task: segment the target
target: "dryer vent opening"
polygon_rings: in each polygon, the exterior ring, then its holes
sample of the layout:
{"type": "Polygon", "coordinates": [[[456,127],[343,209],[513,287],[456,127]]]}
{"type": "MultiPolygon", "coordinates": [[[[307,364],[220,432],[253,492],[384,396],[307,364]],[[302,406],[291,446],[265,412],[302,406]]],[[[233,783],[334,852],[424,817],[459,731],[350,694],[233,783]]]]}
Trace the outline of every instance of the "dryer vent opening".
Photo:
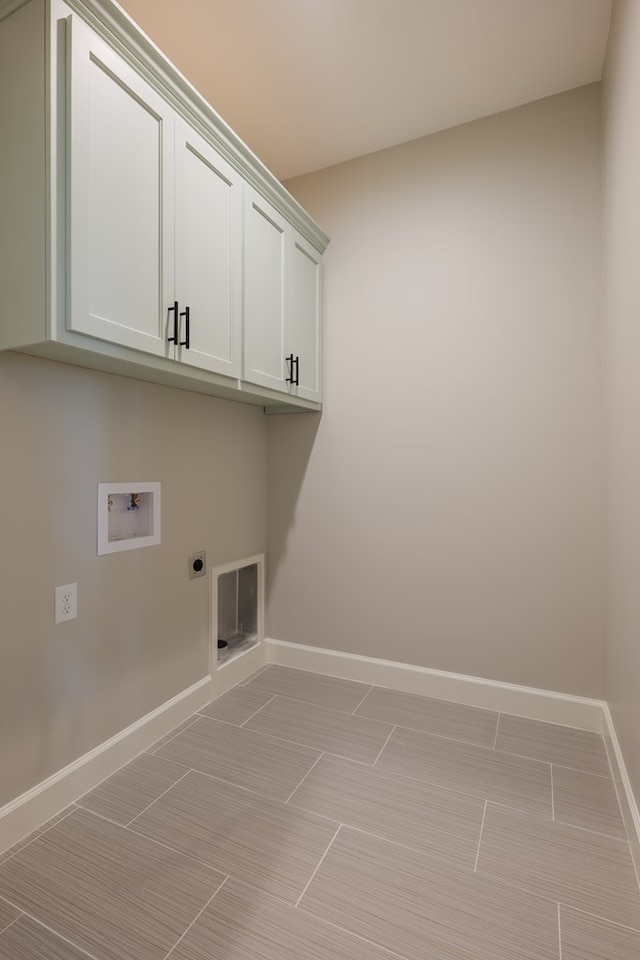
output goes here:
{"type": "Polygon", "coordinates": [[[219,574],[217,578],[217,622],[218,664],[246,651],[260,642],[260,628],[261,582],[259,562],[253,562],[219,574]]]}

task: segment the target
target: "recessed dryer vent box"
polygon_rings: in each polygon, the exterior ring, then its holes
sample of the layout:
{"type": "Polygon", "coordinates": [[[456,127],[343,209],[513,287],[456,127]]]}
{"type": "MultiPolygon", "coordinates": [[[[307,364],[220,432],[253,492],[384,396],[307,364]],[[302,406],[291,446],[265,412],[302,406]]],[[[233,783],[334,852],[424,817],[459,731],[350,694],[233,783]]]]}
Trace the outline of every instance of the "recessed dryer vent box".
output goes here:
{"type": "Polygon", "coordinates": [[[98,555],[145,547],[160,543],[161,491],[161,482],[127,482],[123,483],[98,483],[98,555]]]}
{"type": "Polygon", "coordinates": [[[211,595],[214,653],[212,660],[220,668],[263,642],[264,628],[264,555],[257,555],[242,560],[217,566],[212,571],[212,591],[211,595]]]}

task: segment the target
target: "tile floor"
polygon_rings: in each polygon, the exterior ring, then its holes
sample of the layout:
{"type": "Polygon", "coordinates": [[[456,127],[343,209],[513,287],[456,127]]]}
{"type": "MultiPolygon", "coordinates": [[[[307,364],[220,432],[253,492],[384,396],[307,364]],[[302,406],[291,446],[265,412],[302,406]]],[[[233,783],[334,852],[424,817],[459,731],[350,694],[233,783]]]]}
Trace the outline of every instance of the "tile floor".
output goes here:
{"type": "Polygon", "coordinates": [[[0,857],[0,960],[413,960],[638,960],[640,956],[640,893],[603,744],[599,735],[271,665],[204,709],[30,837],[0,857]]]}

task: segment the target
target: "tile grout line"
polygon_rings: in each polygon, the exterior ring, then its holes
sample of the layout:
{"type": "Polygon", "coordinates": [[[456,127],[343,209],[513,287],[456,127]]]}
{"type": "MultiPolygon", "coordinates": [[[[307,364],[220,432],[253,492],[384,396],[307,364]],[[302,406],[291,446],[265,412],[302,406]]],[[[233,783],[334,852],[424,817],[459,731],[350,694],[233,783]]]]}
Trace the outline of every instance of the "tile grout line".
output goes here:
{"type": "Polygon", "coordinates": [[[64,820],[68,818],[78,808],[76,800],[74,801],[73,808],[68,811],[65,816],[61,817],[45,829],[39,828],[35,828],[41,832],[39,832],[29,840],[27,842],[17,841],[21,844],[17,850],[12,854],[3,859],[0,859],[0,867],[2,867],[34,842],[44,836],[52,829],[64,820]]]}
{"type": "MultiPolygon", "coordinates": [[[[396,775],[411,782],[425,784],[430,787],[440,791],[473,800],[482,801],[485,803],[485,814],[486,812],[486,805],[490,802],[494,805],[524,815],[530,816],[541,820],[545,822],[554,823],[575,830],[594,835],[603,837],[615,843],[622,844],[628,848],[629,846],[628,841],[603,832],[594,830],[564,821],[550,820],[536,811],[535,812],[492,798],[481,797],[477,795],[464,792],[441,784],[435,781],[425,780],[403,774],[396,775]]],[[[131,820],[127,824],[123,824],[95,811],[88,807],[78,804],[78,808],[93,815],[97,816],[116,826],[124,829],[128,829],[134,824],[136,819],[152,806],[190,773],[225,784],[235,789],[237,789],[261,799],[265,799],[263,794],[251,788],[194,768],[189,768],[178,780],[131,820]]],[[[291,798],[306,779],[323,756],[334,757],[365,767],[379,775],[390,775],[388,771],[380,770],[374,766],[361,761],[356,761],[351,758],[331,753],[328,751],[322,751],[308,772],[284,801],[281,797],[271,796],[267,797],[268,800],[275,803],[289,804],[291,798]]],[[[293,806],[322,819],[332,823],[336,823],[335,819],[307,808],[293,803],[293,806]]],[[[346,824],[343,825],[345,826],[384,840],[385,838],[366,830],[346,824]]],[[[55,826],[74,811],[72,810],[45,831],[33,838],[36,840],[54,826],[55,826]]],[[[133,830],[138,836],[146,837],[146,835],[137,831],[133,830]]],[[[389,841],[401,846],[405,846],[395,841],[389,841]]],[[[23,849],[29,844],[25,844],[21,849],[23,849]]],[[[6,862],[12,858],[7,858],[6,862]]],[[[392,734],[389,734],[388,740],[392,734]]],[[[16,853],[20,853],[20,849],[16,853]]]]}
{"type": "Polygon", "coordinates": [[[501,711],[497,713],[496,728],[492,748],[495,752],[496,747],[499,729],[501,715],[501,711]]]}
{"type": "Polygon", "coordinates": [[[15,922],[20,919],[26,917],[65,943],[72,947],[77,951],[81,953],[90,960],[97,960],[96,956],[78,945],[78,944],[63,935],[33,914],[27,911],[23,911],[20,916],[15,922]]]}
{"type": "Polygon", "coordinates": [[[302,899],[321,866],[343,825],[339,824],[334,835],[326,849],[299,897],[295,904],[297,908],[302,899]]]}
{"type": "MultiPolygon", "coordinates": [[[[224,720],[219,718],[215,718],[215,723],[220,723],[225,725],[228,727],[232,727],[235,729],[239,729],[241,725],[228,720],[224,720]]],[[[207,715],[200,713],[197,714],[198,719],[205,719],[212,720],[213,718],[207,715]]],[[[161,757],[157,759],[165,759],[161,757]]]]}
{"type": "MultiPolygon", "coordinates": [[[[190,718],[186,718],[191,722],[184,721],[179,727],[172,735],[168,734],[151,746],[153,747],[137,755],[136,759],[143,754],[154,756],[158,750],[172,742],[175,738],[188,729],[194,724],[201,715],[196,711],[190,718]]],[[[121,769],[129,764],[124,764],[121,769]]]]}
{"type": "Polygon", "coordinates": [[[322,758],[324,756],[324,752],[322,752],[319,757],[315,760],[313,764],[284,802],[287,805],[296,792],[302,785],[322,758]]]}
{"type": "Polygon", "coordinates": [[[607,775],[595,773],[580,767],[571,767],[564,763],[560,763],[552,760],[547,762],[561,769],[570,771],[575,773],[579,773],[585,776],[600,780],[611,781],[615,784],[615,780],[611,777],[607,775]]]}
{"type": "MultiPolygon", "coordinates": [[[[469,799],[490,802],[497,806],[549,822],[554,822],[572,829],[604,837],[618,843],[621,843],[628,847],[628,840],[620,839],[610,834],[604,833],[564,821],[551,820],[537,811],[532,811],[516,805],[505,802],[495,798],[488,798],[474,794],[442,784],[434,780],[427,780],[403,774],[395,775],[411,782],[424,784],[438,791],[440,791],[469,799]]],[[[315,760],[313,765],[303,779],[295,788],[286,800],[276,796],[269,796],[268,799],[274,802],[287,804],[293,795],[315,766],[318,763],[322,756],[335,757],[357,765],[362,766],[380,775],[390,775],[388,771],[376,767],[377,758],[373,765],[338,754],[331,753],[330,751],[321,751],[319,757],[315,760]]],[[[187,773],[191,773],[226,784],[231,787],[251,794],[257,797],[263,798],[262,794],[251,788],[203,771],[196,768],[189,768],[181,778],[182,780],[187,773]]],[[[79,808],[101,817],[118,826],[128,828],[140,814],[136,815],[136,818],[125,825],[119,823],[106,816],[99,814],[87,807],[83,806],[79,808]]],[[[303,807],[299,807],[324,820],[328,820],[334,823],[336,822],[333,818],[325,816],[303,807]]],[[[294,744],[298,746],[303,746],[307,749],[314,749],[306,745],[294,744]]],[[[534,761],[540,763],[545,763],[545,765],[551,767],[551,765],[543,761],[534,761]]],[[[393,733],[393,729],[387,739],[387,743],[393,733]]],[[[153,801],[149,806],[151,806],[157,801],[153,801]]],[[[294,741],[282,741],[289,743],[294,741]]],[[[163,793],[167,793],[170,787],[163,793]]],[[[175,785],[181,781],[176,781],[175,785]]],[[[382,753],[382,749],[378,756],[382,753]]]]}
{"type": "Polygon", "coordinates": [[[247,687],[256,680],[257,680],[260,675],[267,671],[267,669],[273,664],[267,663],[257,669],[243,680],[239,681],[231,689],[238,687],[247,687]]]}
{"type": "Polygon", "coordinates": [[[558,940],[559,960],[562,960],[562,937],[561,930],[560,907],[560,903],[558,900],[557,905],[557,912],[558,934],[558,940]]]}
{"type": "Polygon", "coordinates": [[[474,867],[474,875],[477,871],[481,843],[487,809],[488,802],[485,798],[484,804],[483,815],[480,830],[476,855],[474,867]]]}
{"type": "Polygon", "coordinates": [[[276,699],[277,694],[272,694],[269,699],[248,717],[240,724],[239,723],[238,728],[242,728],[243,727],[275,699],[276,699]]]}
{"type": "Polygon", "coordinates": [[[187,927],[165,956],[163,960],[167,960],[171,955],[190,930],[227,882],[229,875],[227,875],[220,885],[187,927]]]}
{"type": "Polygon", "coordinates": [[[294,908],[304,915],[346,935],[375,948],[391,958],[396,958],[396,960],[406,960],[406,956],[398,954],[392,949],[365,937],[360,934],[341,926],[333,921],[329,920],[320,914],[316,914],[303,906],[297,906],[294,908]]]}
{"type": "MultiPolygon", "coordinates": [[[[277,697],[282,699],[309,706],[332,711],[345,716],[354,716],[354,713],[346,708],[337,707],[331,704],[323,703],[302,698],[290,692],[284,693],[280,691],[266,691],[257,691],[265,694],[269,694],[272,698],[277,697]]],[[[361,719],[379,723],[385,723],[374,718],[364,717],[358,714],[357,716],[361,719]]],[[[348,681],[356,683],[361,686],[366,685],[359,681],[348,681]]],[[[368,691],[363,700],[368,696],[370,691],[368,691]]],[[[360,706],[360,702],[356,708],[360,706]]],[[[230,690],[236,689],[235,687],[230,690]]]]}
{"type": "MultiPolygon", "coordinates": [[[[547,817],[542,816],[538,813],[523,809],[493,798],[487,800],[494,805],[516,813],[528,816],[534,819],[538,819],[550,824],[556,824],[561,827],[567,827],[574,830],[604,838],[615,844],[621,844],[628,848],[629,844],[626,839],[622,839],[611,834],[599,831],[563,820],[552,820],[547,817]]],[[[462,794],[466,797],[472,795],[462,794]]],[[[450,788],[440,788],[448,790],[450,788]]]]}
{"type": "MultiPolygon", "coordinates": [[[[222,874],[222,872],[205,861],[190,853],[185,852],[163,840],[158,839],[150,836],[129,826],[125,826],[102,814],[97,813],[86,808],[81,808],[85,813],[104,821],[120,829],[128,831],[135,836],[179,855],[186,859],[197,863],[214,873],[222,874]]],[[[7,901],[18,910],[18,906],[11,901],[7,901]]]]}
{"type": "MultiPolygon", "coordinates": [[[[499,730],[499,718],[492,746],[473,740],[465,739],[449,734],[437,733],[403,723],[399,723],[345,711],[334,707],[316,703],[312,701],[298,699],[289,694],[273,693],[270,700],[239,725],[216,719],[200,713],[194,714],[194,719],[202,719],[217,723],[224,723],[237,729],[245,729],[245,724],[249,722],[275,698],[279,698],[297,703],[328,710],[343,716],[350,717],[381,725],[397,727],[428,737],[432,737],[442,740],[450,741],[479,749],[497,753],[499,755],[527,760],[533,763],[550,765],[552,761],[545,760],[525,753],[517,753],[512,751],[495,749],[499,730]]],[[[293,740],[257,729],[246,727],[251,732],[277,740],[305,747],[309,749],[318,749],[300,741],[293,740]]],[[[581,767],[572,767],[559,763],[554,764],[586,775],[608,780],[613,778],[604,774],[594,773],[581,767]]],[[[186,727],[177,733],[169,740],[165,742],[168,743],[181,733],[190,728],[186,727]]],[[[362,704],[371,691],[369,691],[356,709],[362,704]]],[[[503,715],[498,712],[498,718],[503,715]]],[[[354,759],[347,756],[345,759],[354,759]]],[[[486,708],[476,708],[484,710],[486,708]]],[[[339,756],[343,755],[333,754],[339,756]]]]}
{"type": "MultiPolygon", "coordinates": [[[[173,846],[166,842],[150,836],[128,826],[124,827],[115,821],[101,814],[96,813],[82,807],[83,811],[120,829],[129,831],[133,835],[153,844],[179,855],[187,860],[190,860],[203,866],[211,872],[221,874],[222,872],[203,860],[190,853],[186,853],[178,848],[173,846]]],[[[12,903],[10,900],[6,902],[12,903]]],[[[11,904],[17,907],[17,905],[11,904]]]]}
{"type": "Polygon", "coordinates": [[[394,725],[391,730],[380,750],[375,760],[371,766],[373,770],[375,768],[377,763],[381,756],[383,751],[387,745],[391,737],[397,728],[397,725],[394,725]]]}
{"type": "MultiPolygon", "coordinates": [[[[435,852],[431,850],[427,851],[421,849],[417,849],[415,845],[385,836],[348,823],[340,822],[339,826],[351,831],[384,843],[389,844],[400,849],[420,853],[435,861],[440,866],[447,867],[451,869],[465,874],[470,871],[470,867],[461,865],[457,860],[447,854],[435,852]]],[[[312,811],[306,812],[312,812],[314,816],[323,816],[312,811]]],[[[334,823],[337,821],[331,821],[325,817],[321,817],[334,823]]],[[[306,808],[299,808],[306,810],[306,808]]]]}
{"type": "Polygon", "coordinates": [[[356,711],[360,708],[367,698],[372,692],[374,690],[374,686],[370,684],[370,687],[356,706],[351,713],[351,715],[356,715],[356,711]]]}
{"type": "MultiPolygon", "coordinates": [[[[26,915],[21,911],[17,917],[12,920],[4,927],[0,931],[0,945],[2,941],[1,939],[5,932],[11,928],[20,918],[26,915]]],[[[10,901],[6,901],[7,903],[10,901]]]]}
{"type": "MultiPolygon", "coordinates": [[[[327,750],[322,751],[319,747],[315,747],[304,742],[293,740],[257,729],[240,726],[208,717],[202,716],[201,719],[213,723],[221,723],[228,727],[238,730],[244,729],[248,732],[267,739],[273,741],[284,743],[314,752],[322,752],[369,767],[374,765],[366,760],[359,760],[353,757],[327,750]]],[[[371,721],[387,727],[394,725],[380,721],[371,721]]],[[[160,759],[179,764],[180,760],[169,760],[168,758],[158,757],[160,759]]],[[[359,716],[355,719],[369,720],[369,718],[363,718],[359,716]]],[[[351,718],[352,714],[342,714],[351,718]]],[[[440,738],[443,739],[452,739],[450,738],[440,738]]]]}
{"type": "MultiPolygon", "coordinates": [[[[204,778],[213,780],[213,781],[224,784],[233,788],[250,794],[255,797],[264,801],[265,800],[276,803],[286,803],[281,797],[270,795],[266,796],[257,789],[253,789],[226,779],[202,771],[195,768],[190,768],[186,773],[191,773],[204,778]]],[[[92,813],[95,812],[83,807],[82,809],[92,813]]],[[[109,820],[119,826],[123,824],[117,824],[115,821],[109,820]]],[[[108,820],[111,818],[105,817],[102,818],[108,820]]],[[[99,813],[95,815],[101,816],[99,813]]],[[[334,824],[337,821],[333,820],[334,824]]],[[[128,828],[128,824],[125,828],[128,828]]]]}
{"type": "Polygon", "coordinates": [[[187,769],[183,775],[166,789],[142,810],[131,819],[130,821],[123,825],[125,829],[131,825],[135,820],[143,814],[167,793],[183,780],[193,770],[187,769]]]}
{"type": "Polygon", "coordinates": [[[559,907],[565,906],[568,909],[592,918],[597,919],[612,925],[631,932],[640,934],[640,923],[638,927],[632,927],[619,921],[602,916],[578,907],[564,904],[560,900],[559,907]]]}
{"type": "Polygon", "coordinates": [[[523,893],[530,897],[550,903],[557,903],[562,907],[572,911],[582,913],[595,919],[600,920],[607,924],[612,924],[631,931],[640,934],[640,924],[635,928],[614,919],[609,916],[582,909],[562,900],[558,900],[553,895],[537,891],[533,891],[530,887],[526,886],[524,881],[517,882],[512,879],[506,879],[493,873],[479,873],[479,877],[484,878],[500,886],[523,893]]]}
{"type": "MultiPolygon", "coordinates": [[[[165,840],[161,840],[150,836],[128,825],[126,827],[107,817],[102,814],[97,813],[86,808],[80,808],[85,812],[118,828],[129,831],[135,836],[163,848],[201,865],[211,872],[221,874],[220,870],[191,853],[188,853],[172,845],[165,840]]],[[[328,822],[335,826],[336,821],[318,814],[312,814],[320,819],[328,822]]],[[[5,898],[6,902],[18,910],[22,909],[18,905],[5,898]]],[[[338,823],[334,837],[329,845],[330,846],[342,825],[338,823]]],[[[282,900],[282,902],[291,905],[290,901],[282,900]]],[[[240,882],[246,884],[246,881],[236,878],[240,882]]],[[[211,779],[219,779],[203,774],[211,779]]],[[[247,792],[251,793],[253,792],[239,787],[247,792]]],[[[190,770],[189,772],[199,772],[190,770]]],[[[277,801],[276,802],[281,803],[284,801],[277,801]]],[[[281,899],[279,896],[275,899],[281,899]]],[[[220,781],[226,783],[228,781],[220,781]]]]}

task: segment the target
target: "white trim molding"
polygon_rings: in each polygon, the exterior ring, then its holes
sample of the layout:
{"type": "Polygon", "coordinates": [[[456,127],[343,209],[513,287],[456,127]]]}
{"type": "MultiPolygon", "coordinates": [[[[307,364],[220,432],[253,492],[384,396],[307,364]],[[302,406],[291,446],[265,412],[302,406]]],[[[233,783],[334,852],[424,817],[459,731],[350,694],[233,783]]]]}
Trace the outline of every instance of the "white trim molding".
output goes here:
{"type": "Polygon", "coordinates": [[[600,733],[604,732],[603,701],[452,673],[414,665],[385,660],[268,638],[268,662],[357,681],[515,715],[579,728],[600,733]]]}
{"type": "Polygon", "coordinates": [[[244,652],[239,656],[228,661],[223,661],[217,669],[214,679],[214,699],[218,698],[238,684],[241,683],[267,663],[267,645],[263,640],[244,652]]]}
{"type": "Polygon", "coordinates": [[[4,806],[0,810],[0,852],[12,846],[101,782],[173,729],[210,701],[212,692],[212,677],[208,675],[98,746],[4,806]]]}
{"type": "Polygon", "coordinates": [[[640,813],[626,768],[621,748],[616,733],[612,716],[608,704],[603,703],[604,729],[604,738],[624,823],[629,841],[637,877],[640,885],[640,813]]]}

